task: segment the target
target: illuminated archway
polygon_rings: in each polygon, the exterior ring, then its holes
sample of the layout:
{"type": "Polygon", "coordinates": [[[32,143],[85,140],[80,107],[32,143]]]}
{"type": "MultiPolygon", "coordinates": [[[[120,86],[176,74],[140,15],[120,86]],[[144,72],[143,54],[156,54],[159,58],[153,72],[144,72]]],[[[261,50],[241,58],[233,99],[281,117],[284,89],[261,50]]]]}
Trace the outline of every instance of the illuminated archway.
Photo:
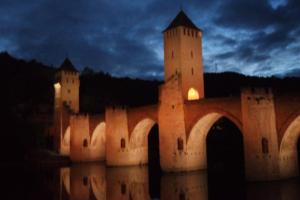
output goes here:
{"type": "Polygon", "coordinates": [[[61,148],[61,154],[64,155],[69,155],[70,153],[70,133],[71,129],[70,126],[68,126],[65,132],[62,137],[61,148]]]}
{"type": "Polygon", "coordinates": [[[206,169],[207,167],[207,160],[206,155],[207,157],[206,150],[206,138],[208,133],[210,129],[216,121],[222,117],[222,115],[218,113],[210,113],[198,120],[191,130],[187,141],[187,151],[190,152],[197,152],[198,156],[190,161],[190,162],[194,162],[190,164],[196,167],[194,168],[200,167],[200,169],[206,169]]]}
{"type": "Polygon", "coordinates": [[[215,123],[222,118],[226,118],[227,119],[237,127],[239,131],[241,126],[237,120],[229,115],[229,116],[222,114],[218,112],[213,112],[208,114],[207,114],[198,120],[192,128],[189,135],[188,134],[187,143],[187,151],[191,156],[192,158],[187,161],[191,167],[191,168],[198,169],[207,169],[207,144],[206,142],[207,136],[209,132],[215,123]]]}
{"type": "Polygon", "coordinates": [[[188,100],[198,100],[199,98],[199,94],[197,90],[193,88],[190,88],[188,91],[188,100]]]}
{"type": "Polygon", "coordinates": [[[299,175],[298,152],[297,145],[300,135],[300,115],[293,120],[293,121],[288,127],[283,136],[280,147],[279,159],[279,163],[281,178],[285,178],[294,177],[298,175],[299,175]]]}
{"type": "Polygon", "coordinates": [[[230,120],[226,117],[223,116],[215,122],[207,134],[206,141],[207,167],[209,178],[212,180],[224,180],[224,185],[229,177],[232,182],[236,182],[241,183],[245,178],[244,148],[243,141],[243,137],[242,133],[238,127],[230,120]]]}
{"type": "Polygon", "coordinates": [[[105,126],[106,128],[105,122],[102,122],[98,124],[93,132],[91,139],[90,149],[92,158],[98,160],[104,160],[105,158],[106,150],[105,146],[106,141],[105,126]]]}
{"type": "Polygon", "coordinates": [[[156,122],[151,119],[148,118],[141,120],[134,128],[130,136],[130,146],[131,148],[135,148],[146,147],[147,145],[147,137],[151,129],[154,125],[155,123],[156,122]]]}
{"type": "Polygon", "coordinates": [[[130,136],[129,143],[129,148],[134,152],[136,152],[135,157],[136,160],[137,158],[138,163],[143,164],[149,163],[148,162],[148,135],[150,132],[152,128],[156,123],[154,120],[147,118],[142,120],[134,127],[134,128],[130,136]]]}

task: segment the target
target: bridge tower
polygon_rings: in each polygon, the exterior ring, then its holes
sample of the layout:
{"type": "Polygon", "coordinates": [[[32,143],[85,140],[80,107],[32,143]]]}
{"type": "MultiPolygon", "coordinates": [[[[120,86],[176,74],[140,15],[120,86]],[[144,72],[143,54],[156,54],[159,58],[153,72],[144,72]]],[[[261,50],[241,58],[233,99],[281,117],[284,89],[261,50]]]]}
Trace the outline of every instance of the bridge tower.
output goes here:
{"type": "Polygon", "coordinates": [[[170,24],[163,32],[164,38],[164,64],[165,82],[166,82],[176,76],[178,76],[181,84],[182,93],[184,100],[195,100],[204,98],[204,84],[203,75],[202,50],[202,32],[188,17],[185,13],[181,10],[178,14],[170,24]]]}
{"type": "Polygon", "coordinates": [[[55,74],[55,79],[54,88],[55,92],[54,99],[54,126],[55,130],[54,141],[55,150],[61,154],[65,155],[69,155],[70,149],[70,133],[70,129],[68,129],[70,122],[70,114],[79,112],[79,85],[80,87],[79,73],[68,58],[66,58],[55,74]]]}

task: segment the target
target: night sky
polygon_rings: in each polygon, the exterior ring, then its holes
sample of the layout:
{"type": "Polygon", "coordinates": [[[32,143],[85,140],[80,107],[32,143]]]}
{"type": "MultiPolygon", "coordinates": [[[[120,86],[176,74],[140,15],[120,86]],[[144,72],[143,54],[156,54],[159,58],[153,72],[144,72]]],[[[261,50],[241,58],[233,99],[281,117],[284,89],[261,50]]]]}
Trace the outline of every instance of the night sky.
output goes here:
{"type": "MultiPolygon", "coordinates": [[[[46,64],[59,66],[67,54],[78,69],[82,70],[86,66],[90,66],[96,71],[100,70],[116,76],[126,76],[150,79],[161,79],[163,75],[163,52],[162,31],[172,20],[180,10],[180,0],[0,0],[0,51],[7,51],[15,56],[29,60],[34,58],[46,64]]],[[[249,75],[266,76],[276,75],[283,76],[300,75],[300,0],[182,0],[184,10],[196,25],[203,30],[203,52],[205,71],[212,72],[233,71],[249,75]]]]}

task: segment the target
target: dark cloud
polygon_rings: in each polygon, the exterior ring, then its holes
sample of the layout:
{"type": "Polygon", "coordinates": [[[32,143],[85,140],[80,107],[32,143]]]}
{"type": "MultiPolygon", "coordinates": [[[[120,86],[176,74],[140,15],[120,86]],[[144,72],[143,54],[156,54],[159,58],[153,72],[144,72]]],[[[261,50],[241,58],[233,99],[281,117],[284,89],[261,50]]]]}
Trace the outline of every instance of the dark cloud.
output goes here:
{"type": "MultiPolygon", "coordinates": [[[[21,1],[1,0],[0,11],[1,15],[0,22],[0,51],[6,50],[20,57],[30,59],[35,58],[48,64],[59,65],[66,55],[69,55],[76,66],[81,69],[86,66],[90,66],[97,70],[105,71],[117,76],[125,76],[138,77],[150,79],[163,77],[163,44],[161,32],[175,16],[179,10],[179,0],[176,4],[173,0],[147,0],[143,1],[137,0],[124,0],[120,1],[102,0],[80,0],[76,1],[70,0],[33,0],[21,1]]],[[[261,73],[269,75],[277,73],[278,67],[293,66],[293,69],[299,67],[297,62],[290,62],[299,58],[300,30],[300,9],[299,0],[288,0],[287,3],[274,8],[268,0],[213,0],[209,1],[203,0],[192,0],[183,4],[184,9],[196,24],[204,30],[203,47],[205,70],[214,71],[215,63],[219,63],[219,71],[232,70],[252,75],[261,73]],[[278,59],[282,55],[279,66],[278,59]]]]}

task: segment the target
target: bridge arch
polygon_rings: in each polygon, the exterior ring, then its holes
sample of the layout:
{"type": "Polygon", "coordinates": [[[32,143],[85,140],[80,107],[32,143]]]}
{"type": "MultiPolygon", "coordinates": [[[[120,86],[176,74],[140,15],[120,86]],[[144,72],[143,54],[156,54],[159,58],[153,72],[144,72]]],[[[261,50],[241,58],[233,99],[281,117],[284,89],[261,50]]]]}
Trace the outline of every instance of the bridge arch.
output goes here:
{"type": "Polygon", "coordinates": [[[300,114],[297,115],[299,116],[294,117],[294,118],[288,126],[284,132],[283,137],[281,141],[279,153],[279,165],[281,178],[285,178],[294,177],[299,175],[299,171],[298,148],[298,143],[300,136],[300,114]]]}
{"type": "Polygon", "coordinates": [[[187,137],[187,152],[191,154],[195,154],[198,158],[192,159],[195,163],[191,164],[196,167],[194,168],[207,169],[207,140],[206,140],[209,132],[215,123],[222,118],[226,118],[227,119],[231,122],[238,128],[240,132],[242,132],[241,128],[242,126],[239,120],[237,119],[233,116],[225,112],[221,111],[222,112],[210,112],[206,114],[201,116],[192,127],[187,137]]]}
{"type": "MultiPolygon", "coordinates": [[[[149,161],[150,158],[152,162],[152,152],[149,152],[149,148],[154,151],[154,154],[158,153],[159,154],[158,150],[158,128],[154,127],[158,127],[157,122],[150,118],[145,118],[141,120],[135,125],[135,126],[129,138],[129,148],[135,157],[137,163],[142,164],[150,164],[149,161]],[[157,143],[154,144],[157,144],[157,145],[153,145],[153,143],[149,143],[149,138],[154,135],[156,135],[157,143]],[[156,134],[152,134],[152,130],[156,130],[156,134]]],[[[155,161],[160,158],[157,156],[155,161]]]]}
{"type": "Polygon", "coordinates": [[[147,145],[147,137],[150,132],[150,131],[152,128],[156,123],[155,121],[149,118],[144,118],[146,119],[143,119],[136,124],[131,134],[130,133],[129,144],[131,148],[135,148],[146,147],[147,145]]]}
{"type": "Polygon", "coordinates": [[[68,195],[70,195],[70,168],[61,168],[60,171],[61,177],[63,184],[63,186],[68,195]]]}
{"type": "Polygon", "coordinates": [[[70,144],[71,130],[70,126],[68,126],[65,131],[63,135],[62,134],[61,150],[61,154],[64,155],[69,155],[70,153],[70,144]]]}
{"type": "Polygon", "coordinates": [[[103,160],[105,159],[106,149],[106,134],[105,129],[106,131],[106,126],[105,122],[100,122],[96,127],[93,132],[91,138],[90,142],[91,140],[90,149],[92,154],[91,156],[99,160],[103,160]]]}

